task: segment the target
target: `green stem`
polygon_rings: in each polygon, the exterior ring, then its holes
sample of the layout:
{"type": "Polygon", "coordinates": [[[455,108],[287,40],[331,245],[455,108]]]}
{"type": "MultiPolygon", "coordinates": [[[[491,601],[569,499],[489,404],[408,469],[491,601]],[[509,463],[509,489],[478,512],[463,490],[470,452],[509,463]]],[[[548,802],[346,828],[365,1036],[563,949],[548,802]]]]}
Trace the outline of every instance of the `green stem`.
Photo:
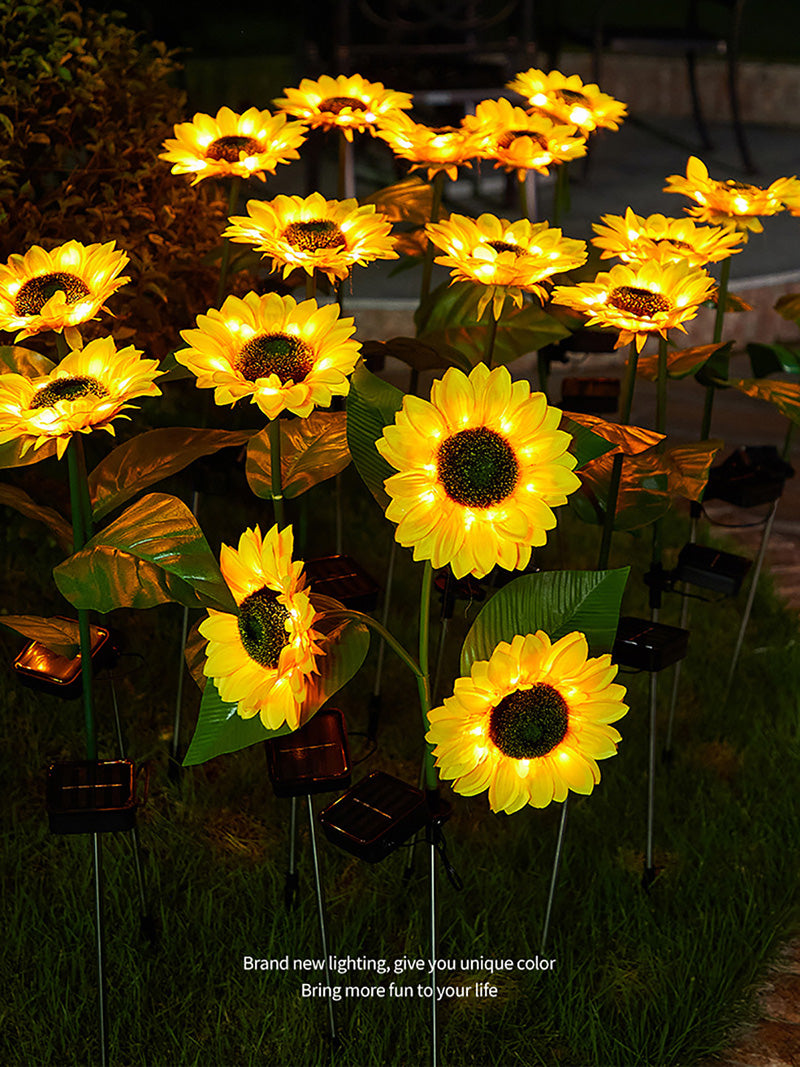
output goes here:
{"type": "Polygon", "coordinates": [[[56,333],[56,346],[58,361],[59,362],[69,353],[69,347],[62,331],[58,333],[56,333]]]}
{"type": "MultiPolygon", "coordinates": [[[[420,675],[417,682],[425,735],[431,727],[427,714],[430,710],[429,663],[430,627],[430,604],[433,579],[433,568],[429,560],[424,566],[420,598],[419,631],[419,659],[420,675]]],[[[425,784],[428,790],[436,790],[438,785],[432,746],[425,742],[424,763],[425,784]]]]}
{"type": "Polygon", "coordinates": [[[494,298],[489,302],[489,331],[487,336],[487,340],[484,360],[490,370],[493,368],[493,357],[498,325],[498,319],[495,313],[494,304],[494,298]]]}
{"type": "MultiPolygon", "coordinates": [[[[433,243],[429,240],[426,249],[423,264],[423,271],[420,298],[420,304],[424,303],[430,292],[433,264],[435,249],[433,243]]],[[[438,221],[441,205],[445,173],[441,171],[435,175],[432,184],[432,200],[430,222],[434,223],[438,221]]]]}
{"type": "Polygon", "coordinates": [[[316,272],[312,271],[311,273],[306,275],[306,299],[314,299],[316,296],[317,285],[316,284],[316,272]]]}
{"type": "Polygon", "coordinates": [[[344,200],[347,196],[347,174],[348,152],[352,150],[352,143],[347,140],[343,130],[339,129],[338,154],[338,190],[337,195],[339,200],[344,200]]]}
{"type": "Polygon", "coordinates": [[[540,391],[547,397],[548,393],[549,375],[549,362],[546,354],[541,348],[537,352],[537,371],[540,391]]]}
{"type": "Polygon", "coordinates": [[[659,336],[658,372],[657,379],[656,432],[665,433],[666,419],[667,387],[667,339],[659,336]]]}
{"type": "Polygon", "coordinates": [[[528,176],[526,171],[517,171],[517,186],[518,192],[520,217],[532,222],[536,220],[529,218],[531,214],[527,191],[527,184],[528,176]]]}
{"type": "MultiPolygon", "coordinates": [[[[597,570],[607,569],[608,564],[623,463],[623,453],[614,454],[605,514],[597,570]]],[[[630,419],[638,358],[638,353],[633,345],[629,355],[626,377],[624,382],[621,402],[620,423],[627,426],[630,419]]]]}
{"type": "Polygon", "coordinates": [[[281,450],[280,421],[277,417],[268,423],[268,434],[270,446],[270,461],[271,487],[275,521],[279,528],[283,528],[285,522],[284,503],[282,489],[281,450]]]}
{"type": "MultiPolygon", "coordinates": [[[[227,281],[232,244],[230,238],[224,240],[216,298],[216,306],[220,307],[223,301],[227,281]]],[[[231,216],[238,201],[241,179],[237,174],[231,178],[226,219],[231,216]]]]}
{"type": "MultiPolygon", "coordinates": [[[[69,486],[73,525],[73,543],[75,552],[80,551],[91,536],[91,516],[86,509],[89,498],[83,449],[79,436],[75,434],[70,441],[67,451],[69,486]]],[[[83,702],[87,759],[97,760],[97,744],[92,695],[91,633],[88,609],[78,609],[79,636],[81,657],[82,698],[83,702]]]]}
{"type": "MultiPolygon", "coordinates": [[[[713,343],[717,345],[721,342],[725,309],[727,298],[731,265],[731,257],[723,261],[721,268],[713,335],[713,343]]],[[[708,440],[710,436],[710,431],[714,400],[716,390],[712,385],[707,386],[701,425],[701,440],[708,440]]]]}
{"type": "Polygon", "coordinates": [[[782,459],[788,463],[793,437],[796,430],[796,425],[793,421],[789,420],[782,450],[782,459]]]}
{"type": "Polygon", "coordinates": [[[553,220],[553,226],[559,226],[563,218],[568,212],[571,206],[570,201],[569,178],[567,164],[564,163],[556,167],[556,177],[554,193],[553,220]]]}

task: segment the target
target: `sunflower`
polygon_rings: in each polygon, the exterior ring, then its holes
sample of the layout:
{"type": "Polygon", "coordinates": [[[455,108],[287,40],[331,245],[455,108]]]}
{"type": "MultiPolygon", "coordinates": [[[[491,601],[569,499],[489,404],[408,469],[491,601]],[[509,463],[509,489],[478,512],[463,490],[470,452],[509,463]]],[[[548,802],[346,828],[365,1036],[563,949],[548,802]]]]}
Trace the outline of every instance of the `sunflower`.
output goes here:
{"type": "Polygon", "coordinates": [[[560,122],[572,124],[585,136],[599,128],[617,130],[627,114],[627,108],[625,104],[600,91],[596,84],[584,84],[576,74],[568,77],[558,71],[546,72],[532,68],[518,75],[506,86],[527,99],[532,108],[542,111],[560,122]]]}
{"type": "Polygon", "coordinates": [[[176,352],[175,359],[196,374],[198,388],[214,388],[216,404],[231,404],[248,395],[269,419],[274,419],[285,409],[301,417],[309,415],[315,406],[328,407],[334,395],[346,395],[349,390],[348,378],[359,357],[360,343],[350,338],[354,331],[354,319],[338,317],[338,306],[334,304],[319,306],[314,299],[298,303],[291,297],[271,293],[261,296],[251,292],[242,299],[230,295],[219,310],[213,309],[197,318],[197,329],[184,330],[181,335],[190,347],[176,352]]]}
{"type": "Polygon", "coordinates": [[[438,173],[445,172],[453,181],[457,179],[459,166],[471,166],[470,160],[478,155],[479,151],[477,142],[472,133],[465,128],[445,127],[431,127],[417,123],[404,113],[398,111],[382,117],[376,135],[386,141],[396,156],[409,160],[412,164],[411,171],[427,168],[429,181],[438,173]]]}
{"type": "Polygon", "coordinates": [[[325,130],[339,128],[348,140],[353,140],[353,131],[374,133],[376,123],[390,111],[409,109],[412,105],[411,94],[386,89],[382,83],[373,83],[356,74],[348,77],[343,75],[333,78],[324,74],[318,81],[303,79],[298,88],[285,89],[286,96],[273,102],[278,109],[297,117],[313,128],[319,127],[325,130]]]}
{"type": "Polygon", "coordinates": [[[223,701],[237,704],[237,714],[246,719],[259,714],[266,729],[276,729],[286,723],[294,730],[300,726],[300,714],[310,676],[316,672],[316,656],[325,655],[319,644],[322,638],[312,628],[316,613],[305,587],[302,561],[292,561],[293,535],[291,527],[279,532],[277,524],[262,538],[259,527],[245,530],[239,539],[238,550],[223,543],[219,565],[239,609],[238,616],[209,609],[208,616],[198,630],[208,641],[204,674],[212,679],[223,701]]]}
{"type": "Polygon", "coordinates": [[[800,195],[800,183],[795,177],[775,179],[766,189],[732,180],[719,181],[710,178],[706,165],[698,158],[693,156],[687,161],[686,176],[676,175],[669,176],[664,191],[682,194],[693,200],[696,206],[685,209],[695,218],[702,222],[731,225],[739,231],[759,233],[764,230],[759,216],[772,216],[784,210],[787,202],[800,195]]]}
{"type": "Polygon", "coordinates": [[[714,286],[713,280],[703,270],[680,263],[661,263],[651,259],[643,264],[615,265],[610,272],[598,274],[593,282],[581,283],[575,286],[559,286],[553,290],[552,303],[565,305],[589,316],[585,326],[599,325],[620,331],[615,349],[634,340],[639,352],[652,332],[665,337],[669,329],[676,327],[685,331],[682,323],[695,317],[699,306],[710,296],[714,286]]]}
{"type": "Polygon", "coordinates": [[[727,225],[718,227],[700,226],[688,219],[676,219],[657,214],[644,218],[637,215],[629,207],[624,216],[608,215],[601,217],[604,225],[592,224],[598,236],[592,239],[592,243],[602,250],[601,259],[616,257],[627,263],[643,262],[654,259],[664,262],[684,262],[693,267],[702,266],[710,262],[719,262],[740,251],[744,237],[742,233],[727,225]]]}
{"type": "Polygon", "coordinates": [[[625,688],[612,682],[618,671],[609,654],[589,659],[585,635],[575,631],[554,642],[541,630],[534,634],[516,635],[510,643],[499,642],[489,660],[474,661],[469,675],[455,681],[454,695],[429,713],[430,729],[426,738],[432,745],[441,777],[451,781],[458,794],[473,796],[488,788],[491,811],[512,814],[528,804],[541,809],[554,800],[564,802],[570,789],[586,796],[601,779],[597,760],[615,755],[621,736],[610,724],[626,714],[625,688]]]}
{"type": "Polygon", "coordinates": [[[195,114],[192,121],[174,126],[175,138],[164,142],[165,152],[158,157],[174,164],[171,174],[193,174],[193,186],[206,178],[236,176],[247,178],[253,175],[266,182],[264,171],[275,172],[276,166],[299,158],[298,149],[305,139],[307,130],[302,123],[288,121],[284,114],[273,115],[269,112],[251,108],[239,115],[227,107],[221,107],[215,117],[202,113],[195,114]]]}
{"type": "Polygon", "coordinates": [[[477,105],[474,115],[465,116],[461,124],[477,138],[481,158],[494,159],[496,168],[503,167],[509,172],[516,171],[521,181],[530,169],[546,175],[550,166],[567,162],[586,154],[586,142],[582,136],[576,136],[576,127],[554,122],[546,115],[539,113],[530,113],[519,107],[514,107],[505,97],[498,100],[486,100],[477,105]]]}
{"type": "Polygon", "coordinates": [[[505,366],[490,370],[480,363],[467,376],[454,367],[432,385],[430,402],[412,395],[406,396],[393,424],[386,426],[375,447],[398,472],[384,482],[391,499],[385,515],[398,524],[395,537],[403,547],[413,547],[415,560],[429,559],[437,569],[449,564],[457,579],[469,574],[482,578],[497,564],[508,570],[525,568],[530,559],[531,547],[545,544],[547,531],[557,524],[552,508],[562,504],[581,483],[572,471],[577,460],[567,452],[571,436],[557,429],[562,412],[549,406],[543,393],[531,393],[527,381],[513,381],[505,366]]]}
{"type": "Polygon", "coordinates": [[[81,343],[77,326],[95,317],[104,307],[105,300],[130,279],[119,276],[129,261],[125,252],[115,249],[115,241],[85,246],[74,240],[49,251],[35,245],[24,255],[12,254],[6,265],[0,267],[0,330],[17,331],[15,341],[47,330],[64,331],[69,343],[76,347],[81,343]]]}
{"type": "Polygon", "coordinates": [[[354,264],[363,265],[374,260],[398,258],[391,233],[391,221],[371,204],[359,206],[356,199],[326,201],[318,192],[306,197],[281,195],[269,202],[250,200],[247,204],[248,217],[231,217],[229,226],[224,235],[235,242],[248,244],[272,259],[274,271],[283,268],[284,277],[300,266],[311,276],[315,269],[326,274],[330,281],[346,278],[354,264]]]}
{"type": "Polygon", "coordinates": [[[113,419],[129,406],[128,401],[134,397],[161,395],[153,380],[159,375],[158,361],[141,359],[141,352],[130,346],[118,351],[112,338],[99,338],[90,342],[82,349],[71,351],[49,375],[33,378],[17,374],[0,374],[0,445],[20,438],[24,439],[22,454],[54,440],[58,457],[62,457],[74,432],[89,433],[102,428],[114,436],[113,419]]]}
{"type": "Polygon", "coordinates": [[[479,318],[490,299],[495,298],[495,313],[499,314],[505,296],[509,294],[518,306],[522,304],[522,291],[534,293],[544,301],[547,293],[541,283],[554,275],[581,265],[586,261],[586,242],[563,237],[560,229],[548,227],[547,223],[532,223],[527,220],[513,222],[485,213],[476,220],[453,213],[446,222],[426,225],[425,233],[445,254],[434,261],[451,269],[454,281],[467,281],[481,284],[487,288],[479,303],[479,318]]]}

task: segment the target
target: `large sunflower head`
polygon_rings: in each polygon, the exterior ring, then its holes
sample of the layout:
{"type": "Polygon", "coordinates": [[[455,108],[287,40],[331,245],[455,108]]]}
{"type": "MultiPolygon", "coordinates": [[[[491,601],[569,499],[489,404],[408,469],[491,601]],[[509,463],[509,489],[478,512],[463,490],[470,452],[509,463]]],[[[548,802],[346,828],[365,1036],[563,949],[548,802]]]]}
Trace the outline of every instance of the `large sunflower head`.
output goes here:
{"type": "Polygon", "coordinates": [[[463,280],[487,286],[479,304],[479,316],[495,293],[501,306],[505,294],[510,295],[518,305],[522,305],[522,291],[533,292],[543,300],[547,294],[541,283],[558,274],[582,265],[587,255],[585,242],[563,237],[561,229],[548,227],[547,223],[532,223],[527,220],[513,222],[488,214],[481,215],[476,221],[454,213],[447,221],[426,225],[426,234],[445,254],[436,258],[435,262],[451,268],[454,280],[463,280]]]}
{"type": "Polygon", "coordinates": [[[129,261],[125,252],[115,249],[115,242],[85,246],[77,241],[71,241],[48,252],[36,245],[23,255],[12,255],[5,266],[0,266],[0,329],[16,333],[16,340],[48,330],[63,331],[73,344],[78,344],[80,337],[77,327],[95,317],[104,307],[105,301],[130,279],[119,275],[129,261]]]}
{"type": "Polygon", "coordinates": [[[676,219],[657,214],[644,218],[637,215],[628,207],[625,216],[606,215],[602,217],[602,224],[592,224],[597,235],[591,242],[602,250],[601,258],[616,257],[626,263],[638,263],[653,259],[665,262],[684,262],[694,267],[720,261],[741,250],[744,234],[727,225],[715,227],[697,225],[689,219],[676,219]]]}
{"type": "Polygon", "coordinates": [[[601,779],[597,760],[615,755],[621,736],[610,724],[626,714],[625,687],[612,683],[617,671],[609,655],[589,659],[586,637],[575,631],[553,643],[545,632],[540,631],[498,644],[488,661],[475,661],[469,676],[456,679],[453,696],[429,713],[430,729],[426,738],[432,745],[441,777],[452,781],[455,792],[471,797],[487,789],[491,811],[513,813],[527,805],[542,808],[554,801],[564,801],[570,789],[586,796],[601,779]]]}
{"type": "Polygon", "coordinates": [[[338,306],[334,304],[319,306],[314,299],[298,303],[290,296],[248,294],[242,299],[229,295],[221,309],[210,309],[207,315],[198,316],[196,329],[184,330],[181,335],[190,347],[176,352],[176,360],[196,374],[198,388],[214,388],[216,404],[232,404],[247,395],[272,420],[285,409],[301,417],[307,417],[315,406],[328,407],[335,395],[345,396],[349,390],[349,377],[358,359],[361,344],[350,338],[354,331],[354,319],[338,317],[338,306]]]}
{"type": "Polygon", "coordinates": [[[506,87],[526,98],[530,106],[551,116],[558,121],[574,125],[584,137],[600,127],[617,130],[627,114],[627,108],[625,104],[602,92],[596,84],[590,83],[584,84],[578,75],[566,76],[558,71],[546,72],[531,67],[527,72],[518,74],[506,87]]]}
{"type": "Polygon", "coordinates": [[[303,79],[298,88],[285,88],[286,97],[274,101],[277,108],[297,117],[312,128],[340,129],[348,140],[353,140],[353,131],[374,133],[376,124],[383,116],[392,111],[402,111],[413,106],[410,94],[386,89],[382,83],[373,83],[356,74],[351,76],[341,75],[335,78],[324,75],[317,80],[303,79]]]}
{"type": "Polygon", "coordinates": [[[580,483],[573,471],[576,461],[567,451],[571,436],[557,429],[562,412],[549,406],[543,393],[532,393],[526,381],[513,381],[505,366],[490,370],[481,363],[467,376],[454,367],[433,384],[429,401],[410,395],[376,444],[377,451],[399,472],[387,479],[384,486],[391,499],[385,515],[397,525],[396,540],[405,547],[413,547],[414,559],[429,559],[437,569],[449,564],[457,579],[469,574],[482,578],[497,564],[509,571],[526,567],[533,547],[545,544],[547,531],[557,524],[552,508],[563,504],[580,483]]]}
{"type": "Polygon", "coordinates": [[[277,524],[263,538],[259,528],[244,530],[236,549],[222,544],[220,568],[238,606],[238,615],[209,610],[208,617],[199,627],[200,634],[208,639],[204,674],[213,679],[223,701],[237,704],[237,713],[245,719],[259,714],[266,729],[276,729],[287,723],[293,730],[299,727],[300,710],[305,697],[310,676],[316,672],[316,656],[325,655],[319,644],[321,636],[312,629],[316,613],[306,590],[302,561],[292,561],[293,535],[291,527],[279,532],[277,524]]]}
{"type": "Polygon", "coordinates": [[[428,179],[432,179],[437,173],[444,172],[453,180],[457,179],[459,166],[471,166],[471,160],[478,155],[478,145],[472,133],[465,128],[443,127],[431,127],[415,122],[405,113],[397,111],[382,117],[376,134],[388,143],[395,155],[412,163],[411,171],[427,168],[428,179]]]}
{"type": "Polygon", "coordinates": [[[252,200],[247,203],[248,217],[231,217],[225,236],[236,242],[249,244],[273,260],[273,270],[283,269],[284,277],[300,266],[309,274],[319,270],[327,275],[330,281],[346,278],[354,264],[365,265],[373,260],[397,258],[389,219],[372,204],[359,206],[356,199],[326,201],[318,192],[306,197],[280,195],[270,202],[252,200]]]}
{"type": "Polygon", "coordinates": [[[699,307],[712,294],[714,282],[704,270],[681,263],[662,263],[651,259],[643,264],[615,265],[610,272],[598,274],[593,282],[586,282],[573,286],[555,287],[552,296],[553,303],[566,305],[588,316],[586,326],[599,325],[620,331],[615,347],[620,347],[634,340],[640,351],[650,333],[665,336],[673,326],[685,331],[683,323],[695,317],[699,307]]]}
{"type": "Polygon", "coordinates": [[[765,188],[732,180],[715,180],[710,178],[707,167],[699,158],[693,156],[687,161],[686,176],[676,175],[669,176],[664,191],[685,195],[695,202],[693,206],[686,209],[690,215],[702,222],[731,225],[739,231],[760,233],[764,229],[759,216],[771,216],[783,211],[792,198],[799,195],[800,184],[796,178],[778,178],[765,188]]]}
{"type": "Polygon", "coordinates": [[[481,158],[496,160],[495,167],[504,167],[508,172],[515,171],[521,179],[530,169],[546,175],[553,164],[561,164],[586,154],[586,143],[583,136],[577,134],[576,126],[555,122],[544,113],[530,113],[519,107],[514,107],[505,97],[498,100],[486,100],[477,105],[474,115],[465,116],[462,125],[476,136],[481,158]]]}
{"type": "Polygon", "coordinates": [[[251,108],[239,115],[227,107],[221,107],[215,117],[198,112],[191,121],[174,126],[175,138],[164,142],[165,151],[158,156],[172,164],[172,174],[193,174],[193,186],[206,178],[236,176],[247,178],[254,175],[265,182],[264,170],[274,174],[277,165],[299,159],[298,149],[305,139],[307,130],[302,123],[288,121],[286,115],[251,108]]]}
{"type": "Polygon", "coordinates": [[[73,433],[88,433],[101,428],[114,435],[113,419],[130,406],[128,401],[134,397],[161,395],[154,381],[159,374],[158,361],[141,359],[141,352],[130,346],[118,351],[111,338],[99,338],[90,342],[82,349],[71,351],[49,375],[31,379],[17,374],[0,375],[0,444],[23,438],[23,454],[31,448],[37,449],[54,440],[58,457],[62,457],[73,433]]]}

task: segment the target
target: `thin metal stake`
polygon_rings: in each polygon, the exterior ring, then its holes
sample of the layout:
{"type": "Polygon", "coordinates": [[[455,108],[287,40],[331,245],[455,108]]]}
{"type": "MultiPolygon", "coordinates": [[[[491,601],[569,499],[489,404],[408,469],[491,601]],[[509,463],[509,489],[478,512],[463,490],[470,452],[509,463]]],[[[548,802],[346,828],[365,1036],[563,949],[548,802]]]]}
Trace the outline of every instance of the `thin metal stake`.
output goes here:
{"type": "Polygon", "coordinates": [[[652,880],[654,870],[653,851],[654,823],[655,787],[656,716],[657,710],[657,672],[650,671],[650,726],[649,749],[648,792],[647,832],[645,876],[648,880],[652,880]]]}
{"type": "MultiPolygon", "coordinates": [[[[397,544],[396,539],[392,536],[381,616],[381,622],[384,628],[387,627],[393,583],[397,544]]],[[[385,642],[381,639],[379,645],[373,694],[376,698],[380,696],[382,671],[385,654],[385,642]]]]}
{"type": "Polygon", "coordinates": [[[565,833],[568,808],[568,797],[563,801],[562,811],[558,833],[546,910],[541,945],[541,955],[545,952],[551,917],[565,833]]]}
{"type": "MultiPolygon", "coordinates": [[[[138,831],[138,827],[134,824],[131,828],[130,833],[133,850],[134,864],[140,903],[140,918],[143,929],[150,928],[152,922],[147,905],[145,884],[141,854],[141,846],[138,831]]],[[[122,728],[113,676],[109,670],[109,675],[119,755],[122,759],[126,758],[126,748],[122,728]]]]}
{"type": "MultiPolygon", "coordinates": [[[[672,690],[664,750],[664,754],[669,755],[672,750],[672,743],[674,720],[678,697],[682,665],[682,660],[678,660],[674,668],[672,690]]],[[[688,625],[690,609],[690,602],[688,597],[684,596],[682,601],[679,625],[681,629],[686,629],[688,625]]],[[[696,541],[698,521],[696,517],[692,517],[691,521],[689,542],[693,545],[696,541]]]]}
{"type": "MultiPolygon", "coordinates": [[[[332,990],[325,919],[325,914],[314,820],[314,813],[312,797],[309,793],[307,799],[311,845],[313,861],[318,914],[324,964],[325,981],[328,989],[332,990]]],[[[332,1043],[336,1043],[337,1037],[333,1007],[332,992],[328,998],[328,1007],[330,1031],[332,1043]]]]}
{"type": "Polygon", "coordinates": [[[95,831],[92,836],[94,881],[96,946],[98,987],[98,1015],[101,1057],[101,1067],[106,1067],[108,1060],[107,997],[105,974],[105,944],[102,901],[102,859],[100,835],[95,831]]]}
{"type": "Polygon", "coordinates": [[[746,630],[748,625],[760,574],[769,541],[778,504],[778,498],[773,503],[763,531],[762,537],[750,587],[744,613],[739,630],[726,684],[726,697],[730,689],[733,677],[736,669],[746,630]]]}
{"type": "Polygon", "coordinates": [[[298,798],[293,796],[291,799],[289,833],[289,854],[284,893],[284,903],[287,908],[293,908],[298,885],[296,851],[298,798]]]}
{"type": "Polygon", "coordinates": [[[431,1013],[432,1067],[437,1067],[438,1037],[437,1002],[436,962],[437,956],[436,950],[437,942],[436,911],[436,865],[435,828],[431,828],[430,851],[430,869],[429,873],[430,891],[430,935],[431,957],[431,1013]]]}

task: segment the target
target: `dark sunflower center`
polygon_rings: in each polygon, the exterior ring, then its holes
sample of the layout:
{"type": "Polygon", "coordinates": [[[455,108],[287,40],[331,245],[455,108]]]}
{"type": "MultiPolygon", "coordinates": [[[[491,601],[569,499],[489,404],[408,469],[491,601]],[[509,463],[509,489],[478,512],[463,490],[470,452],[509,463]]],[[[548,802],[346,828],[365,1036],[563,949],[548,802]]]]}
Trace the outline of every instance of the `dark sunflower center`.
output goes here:
{"type": "Polygon", "coordinates": [[[654,239],[654,243],[657,245],[664,244],[668,244],[676,249],[691,251],[693,251],[692,245],[687,242],[667,237],[665,238],[654,239]]]}
{"type": "Polygon", "coordinates": [[[656,313],[669,311],[671,306],[669,301],[662,295],[642,288],[624,286],[613,289],[607,301],[614,307],[640,318],[652,318],[656,313]]]}
{"type": "Polygon", "coordinates": [[[277,601],[277,593],[265,587],[245,597],[239,607],[238,627],[243,646],[249,657],[262,666],[275,669],[278,665],[281,650],[288,643],[289,637],[284,624],[289,615],[287,609],[277,601]]]}
{"type": "Polygon", "coordinates": [[[32,315],[39,314],[46,303],[59,291],[64,292],[67,305],[73,305],[83,298],[91,295],[90,290],[80,278],[65,272],[58,271],[32,278],[25,282],[18,291],[15,303],[15,312],[20,315],[32,315]]]}
{"type": "Polygon", "coordinates": [[[243,135],[226,135],[215,140],[208,147],[205,154],[207,159],[232,163],[240,162],[240,153],[244,152],[247,157],[258,153],[260,149],[259,142],[251,137],[243,135]]]}
{"type": "Polygon", "coordinates": [[[528,137],[541,147],[546,150],[548,146],[546,137],[539,133],[528,130],[514,130],[505,132],[498,140],[498,143],[501,148],[507,148],[512,144],[514,140],[524,137],[528,137]]]}
{"type": "Polygon", "coordinates": [[[92,395],[98,397],[108,396],[108,390],[94,378],[82,376],[57,378],[35,394],[30,403],[31,410],[50,407],[63,400],[74,400],[87,395],[92,395]]]}
{"type": "Polygon", "coordinates": [[[282,383],[303,381],[314,364],[313,351],[307,344],[298,338],[282,334],[271,334],[255,337],[243,346],[236,360],[236,369],[247,380],[253,382],[275,373],[282,383]]]}
{"type": "Polygon", "coordinates": [[[565,736],[568,728],[568,707],[560,693],[553,687],[544,683],[538,683],[530,689],[515,691],[504,697],[491,713],[489,729],[489,737],[498,749],[506,756],[513,759],[530,759],[544,756],[558,746],[565,736]]]}
{"type": "Polygon", "coordinates": [[[305,251],[315,251],[319,249],[340,247],[346,244],[345,238],[337,224],[331,220],[309,220],[295,222],[289,225],[283,232],[283,238],[292,245],[305,251]]]}
{"type": "Polygon", "coordinates": [[[523,255],[524,250],[518,246],[508,242],[498,240],[485,242],[491,247],[498,252],[513,252],[516,256],[523,255]]]}
{"type": "Polygon", "coordinates": [[[348,108],[352,110],[365,111],[367,106],[364,102],[356,98],[345,96],[325,98],[318,106],[320,111],[338,115],[343,109],[348,108]]]}
{"type": "Polygon", "coordinates": [[[554,95],[563,102],[568,105],[579,104],[587,104],[587,97],[582,93],[566,89],[561,89],[556,91],[554,95]]]}
{"type": "Polygon", "coordinates": [[[514,491],[518,479],[519,465],[511,446],[500,434],[486,427],[459,431],[440,445],[437,455],[438,478],[450,499],[464,507],[487,508],[502,501],[514,491]]]}

